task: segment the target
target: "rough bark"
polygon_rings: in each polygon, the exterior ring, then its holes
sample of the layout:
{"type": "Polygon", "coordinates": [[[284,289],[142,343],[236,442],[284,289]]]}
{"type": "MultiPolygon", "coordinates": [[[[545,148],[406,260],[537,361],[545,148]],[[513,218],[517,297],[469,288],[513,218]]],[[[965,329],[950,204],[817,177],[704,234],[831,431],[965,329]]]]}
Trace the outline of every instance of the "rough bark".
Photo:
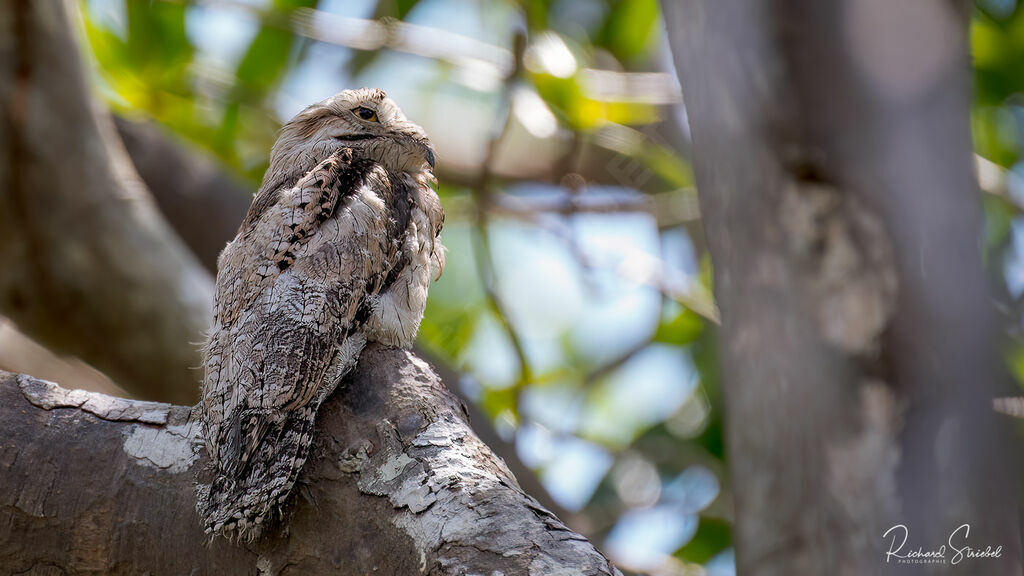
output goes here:
{"type": "Polygon", "coordinates": [[[302,473],[286,527],[248,545],[205,536],[194,508],[194,478],[206,463],[188,407],[128,400],[60,388],[54,384],[18,374],[0,373],[0,564],[13,573],[110,574],[418,574],[593,575],[620,573],[581,536],[572,531],[520,489],[507,469],[469,429],[463,406],[445,389],[429,366],[408,352],[372,345],[366,349],[356,370],[321,408],[313,455],[302,473]]]}
{"type": "Polygon", "coordinates": [[[1011,451],[989,408],[994,392],[1007,384],[996,353],[991,308],[979,251],[981,215],[971,164],[966,14],[961,5],[930,0],[821,2],[817,0],[688,0],[662,3],[692,131],[694,161],[706,233],[715,268],[715,292],[722,315],[720,352],[727,421],[726,432],[737,516],[735,535],[738,572],[745,575],[822,574],[870,574],[898,568],[926,572],[965,568],[947,565],[887,565],[885,529],[903,523],[910,531],[909,548],[937,549],[962,522],[971,524],[971,546],[1003,546],[1001,559],[970,559],[966,569],[972,573],[1017,574],[1021,568],[1011,451]]]}
{"type": "Polygon", "coordinates": [[[147,398],[180,402],[195,399],[199,347],[182,344],[200,342],[209,321],[213,282],[163,220],[121,148],[108,116],[94,108],[64,4],[58,0],[5,0],[0,3],[0,110],[4,120],[0,135],[0,258],[5,264],[0,279],[0,311],[17,323],[20,329],[56,352],[76,354],[103,371],[130,392],[147,398]]]}

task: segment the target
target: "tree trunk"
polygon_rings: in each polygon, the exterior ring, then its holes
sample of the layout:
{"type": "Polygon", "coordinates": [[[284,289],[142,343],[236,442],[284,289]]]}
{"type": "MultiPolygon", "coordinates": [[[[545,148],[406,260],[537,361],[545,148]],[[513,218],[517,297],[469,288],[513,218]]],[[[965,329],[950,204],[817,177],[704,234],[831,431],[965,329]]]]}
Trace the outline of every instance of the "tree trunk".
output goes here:
{"type": "Polygon", "coordinates": [[[1002,546],[1001,559],[966,559],[970,573],[1019,574],[1021,567],[1011,450],[990,409],[992,396],[1008,384],[996,352],[992,313],[979,250],[981,215],[972,169],[968,115],[970,91],[965,6],[932,0],[822,2],[818,0],[686,0],[662,3],[690,122],[702,213],[715,268],[715,290],[722,317],[720,350],[727,421],[726,433],[737,516],[735,542],[740,575],[869,574],[902,569],[918,572],[955,570],[948,545],[945,565],[898,565],[883,534],[891,525],[906,524],[910,535],[905,550],[939,548],[959,525],[969,522],[971,547],[1002,546]]]}
{"type": "Polygon", "coordinates": [[[214,274],[217,270],[217,258],[228,242],[233,239],[249,208],[255,188],[247,189],[206,156],[174,140],[153,122],[133,121],[114,115],[114,123],[134,167],[149,190],[161,214],[207,270],[214,274]]]}
{"type": "MultiPolygon", "coordinates": [[[[571,531],[520,488],[505,466],[468,428],[464,407],[443,386],[430,367],[410,353],[373,344],[364,351],[358,366],[320,410],[313,455],[302,472],[284,530],[272,531],[250,546],[204,535],[194,507],[194,481],[207,462],[188,408],[64,390],[49,382],[7,373],[0,374],[0,564],[13,573],[48,574],[303,574],[402,574],[611,575],[620,573],[583,537],[571,531]]],[[[207,472],[201,472],[200,483],[208,483],[207,472]]]]}
{"type": "Polygon", "coordinates": [[[0,113],[4,117],[0,135],[0,258],[5,270],[0,276],[0,311],[16,322],[21,330],[55,351],[77,355],[103,371],[128,390],[146,398],[191,403],[197,390],[198,343],[211,318],[212,280],[163,220],[124,153],[108,116],[97,111],[89,92],[64,4],[57,0],[1,0],[0,5],[0,113]]]}

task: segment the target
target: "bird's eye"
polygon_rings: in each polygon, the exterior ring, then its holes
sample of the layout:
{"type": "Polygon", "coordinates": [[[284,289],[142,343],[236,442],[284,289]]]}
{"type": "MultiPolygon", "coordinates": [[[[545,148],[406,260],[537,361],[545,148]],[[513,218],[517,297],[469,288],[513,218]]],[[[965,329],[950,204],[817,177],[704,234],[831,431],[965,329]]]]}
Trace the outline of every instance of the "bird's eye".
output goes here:
{"type": "Polygon", "coordinates": [[[366,121],[374,122],[378,122],[377,114],[374,110],[364,107],[359,107],[352,110],[357,116],[366,121]]]}

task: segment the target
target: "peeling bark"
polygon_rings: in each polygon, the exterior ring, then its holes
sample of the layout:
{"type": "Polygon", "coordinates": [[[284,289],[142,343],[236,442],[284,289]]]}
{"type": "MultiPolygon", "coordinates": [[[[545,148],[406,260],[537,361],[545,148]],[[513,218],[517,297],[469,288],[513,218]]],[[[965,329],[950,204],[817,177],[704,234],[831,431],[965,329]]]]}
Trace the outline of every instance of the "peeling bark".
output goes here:
{"type": "Polygon", "coordinates": [[[321,408],[313,454],[303,471],[284,530],[271,530],[263,539],[248,545],[205,536],[194,508],[194,478],[204,483],[206,458],[188,407],[134,401],[62,388],[27,376],[0,373],[0,565],[15,573],[107,574],[402,574],[607,575],[620,574],[587,540],[572,531],[520,489],[506,467],[469,429],[464,408],[443,386],[430,367],[410,353],[373,344],[365,350],[356,370],[321,408]]]}

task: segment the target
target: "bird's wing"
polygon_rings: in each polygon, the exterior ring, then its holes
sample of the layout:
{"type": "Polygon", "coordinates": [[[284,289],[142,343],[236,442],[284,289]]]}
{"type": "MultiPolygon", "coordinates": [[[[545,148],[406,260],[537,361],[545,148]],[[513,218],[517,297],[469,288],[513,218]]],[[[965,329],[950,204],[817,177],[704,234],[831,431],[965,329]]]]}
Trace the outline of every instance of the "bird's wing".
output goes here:
{"type": "Polygon", "coordinates": [[[221,442],[216,429],[232,410],[246,400],[246,391],[258,388],[256,355],[263,354],[264,343],[255,341],[260,335],[259,324],[266,321],[265,310],[273,297],[275,286],[297,251],[319,222],[332,216],[341,198],[342,175],[350,165],[351,153],[346,155],[336,154],[319,164],[292,187],[259,196],[255,199],[246,220],[235,239],[229,243],[219,257],[214,299],[214,325],[206,344],[202,410],[208,430],[206,436],[212,457],[218,458],[214,441],[221,442]]]}
{"type": "Polygon", "coordinates": [[[345,150],[326,159],[304,176],[292,187],[274,191],[255,199],[246,221],[235,240],[228,244],[218,260],[218,273],[215,298],[215,317],[220,324],[230,326],[243,314],[251,310],[253,304],[294,262],[296,254],[357,188],[359,170],[351,164],[351,151],[345,150]]]}
{"type": "Polygon", "coordinates": [[[335,155],[323,162],[287,190],[226,248],[220,262],[215,308],[216,326],[208,345],[203,408],[214,466],[229,485],[213,487],[210,506],[235,511],[271,505],[280,492],[287,493],[306,456],[314,411],[337,382],[339,367],[352,364],[362,345],[353,344],[362,335],[354,334],[361,306],[369,295],[378,291],[396,263],[400,239],[391,184],[386,173],[376,164],[335,155]],[[279,482],[283,465],[286,478],[284,484],[267,492],[266,485],[279,482]],[[239,506],[238,499],[261,498],[257,504],[239,506]]]}

